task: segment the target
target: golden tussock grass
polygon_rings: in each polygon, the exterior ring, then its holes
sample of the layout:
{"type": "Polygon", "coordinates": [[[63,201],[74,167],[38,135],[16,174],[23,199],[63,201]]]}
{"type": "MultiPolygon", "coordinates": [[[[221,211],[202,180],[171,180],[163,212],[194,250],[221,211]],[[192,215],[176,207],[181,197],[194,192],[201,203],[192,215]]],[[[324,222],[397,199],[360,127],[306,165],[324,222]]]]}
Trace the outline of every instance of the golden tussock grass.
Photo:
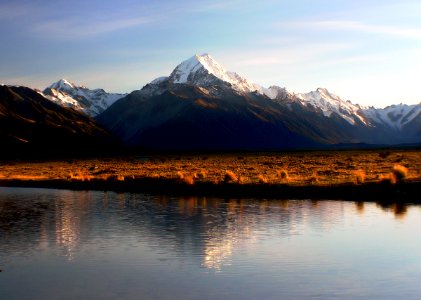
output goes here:
{"type": "Polygon", "coordinates": [[[409,170],[406,167],[399,164],[395,164],[393,168],[393,169],[392,173],[395,178],[396,182],[402,182],[408,175],[409,170]]]}
{"type": "Polygon", "coordinates": [[[278,177],[282,180],[280,181],[288,182],[289,180],[289,176],[287,171],[283,169],[277,171],[277,177],[278,177]]]}
{"type": "Polygon", "coordinates": [[[191,175],[187,175],[180,171],[178,171],[177,174],[180,181],[181,182],[182,182],[189,185],[193,185],[194,183],[194,174],[193,176],[191,175]]]}
{"type": "Polygon", "coordinates": [[[223,183],[244,184],[263,183],[267,181],[274,184],[303,185],[327,185],[347,183],[360,184],[375,183],[381,180],[391,182],[406,182],[421,181],[421,151],[415,150],[388,150],[387,155],[380,155],[378,150],[371,151],[327,151],[279,153],[245,154],[212,154],[205,156],[199,155],[133,156],[121,158],[77,159],[58,161],[32,162],[14,161],[7,162],[3,161],[0,165],[0,180],[16,179],[29,180],[33,178],[68,180],[116,180],[124,178],[149,178],[178,179],[180,183],[203,182],[218,184],[223,183]],[[265,179],[258,179],[260,174],[265,179]]]}
{"type": "Polygon", "coordinates": [[[403,182],[408,175],[409,171],[406,167],[399,164],[395,164],[393,167],[392,172],[389,173],[385,175],[380,175],[379,178],[379,182],[384,182],[392,184],[395,184],[403,182]]]}
{"type": "Polygon", "coordinates": [[[95,177],[92,175],[91,175],[85,171],[83,171],[80,169],[78,169],[75,175],[73,172],[70,172],[69,175],[69,179],[74,180],[85,181],[89,181],[95,177]]]}
{"type": "Polygon", "coordinates": [[[379,175],[378,178],[379,182],[382,183],[396,184],[396,180],[392,173],[388,173],[388,174],[379,175]]]}
{"type": "Polygon", "coordinates": [[[239,179],[237,175],[231,171],[230,170],[226,170],[224,178],[224,182],[238,182],[238,178],[239,179]]]}
{"type": "Polygon", "coordinates": [[[259,183],[267,184],[269,182],[268,180],[264,175],[260,174],[257,176],[259,183]]]}
{"type": "Polygon", "coordinates": [[[366,174],[363,169],[362,171],[361,169],[359,170],[357,170],[354,172],[355,176],[355,184],[361,184],[365,182],[366,174]]]}
{"type": "Polygon", "coordinates": [[[319,183],[320,181],[320,179],[317,172],[315,171],[314,170],[312,176],[310,176],[309,181],[312,185],[315,185],[319,183]]]}

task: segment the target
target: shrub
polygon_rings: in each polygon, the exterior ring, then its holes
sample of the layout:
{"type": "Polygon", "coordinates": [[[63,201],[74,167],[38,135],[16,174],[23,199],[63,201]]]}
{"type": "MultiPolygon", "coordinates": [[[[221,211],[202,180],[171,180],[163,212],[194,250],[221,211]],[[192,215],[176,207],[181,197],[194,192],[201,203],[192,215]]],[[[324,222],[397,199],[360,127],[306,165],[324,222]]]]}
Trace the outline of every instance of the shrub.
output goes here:
{"type": "Polygon", "coordinates": [[[316,171],[314,171],[312,176],[310,178],[310,182],[311,184],[315,184],[319,183],[319,177],[316,171]]]}
{"type": "Polygon", "coordinates": [[[287,171],[282,169],[283,170],[278,170],[277,172],[277,176],[279,177],[284,181],[288,181],[289,179],[288,173],[287,171]]]}
{"type": "Polygon", "coordinates": [[[236,174],[229,170],[226,170],[226,173],[224,179],[225,182],[238,182],[238,176],[236,174]]]}
{"type": "Polygon", "coordinates": [[[364,171],[362,170],[358,170],[356,171],[355,172],[355,183],[357,184],[361,184],[365,182],[366,175],[364,171]]]}
{"type": "Polygon", "coordinates": [[[179,177],[180,181],[185,183],[189,185],[193,185],[194,184],[194,180],[193,176],[189,175],[186,175],[184,174],[180,171],[178,171],[177,174],[179,177]]]}
{"type": "Polygon", "coordinates": [[[207,173],[206,170],[201,170],[197,175],[199,179],[205,179],[207,177],[207,173]]]}
{"type": "Polygon", "coordinates": [[[89,181],[93,178],[95,177],[85,172],[78,168],[76,176],[72,171],[69,175],[70,179],[84,181],[86,180],[89,181]]]}
{"type": "Polygon", "coordinates": [[[268,183],[268,179],[266,178],[261,174],[258,175],[259,183],[263,183],[264,184],[268,183]]]}
{"type": "Polygon", "coordinates": [[[397,183],[401,182],[406,178],[408,174],[408,170],[406,167],[399,164],[395,164],[397,165],[394,165],[392,173],[397,183]]]}
{"type": "Polygon", "coordinates": [[[396,179],[393,173],[389,173],[385,175],[380,175],[379,178],[379,182],[381,183],[396,184],[396,179]]]}
{"type": "Polygon", "coordinates": [[[195,184],[194,183],[194,179],[193,176],[187,175],[185,176],[184,176],[183,180],[186,184],[191,185],[195,184]]]}

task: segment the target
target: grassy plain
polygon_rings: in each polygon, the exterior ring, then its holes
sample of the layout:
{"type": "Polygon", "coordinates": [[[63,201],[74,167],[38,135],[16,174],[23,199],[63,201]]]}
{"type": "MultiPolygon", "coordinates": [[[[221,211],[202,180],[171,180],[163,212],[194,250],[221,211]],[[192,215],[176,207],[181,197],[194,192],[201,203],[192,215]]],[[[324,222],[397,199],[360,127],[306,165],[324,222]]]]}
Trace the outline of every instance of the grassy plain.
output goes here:
{"type": "Polygon", "coordinates": [[[300,186],[328,186],[342,184],[360,184],[384,181],[391,181],[392,185],[395,181],[416,182],[421,181],[421,151],[411,150],[369,150],[365,151],[335,151],[244,154],[169,155],[135,156],[115,158],[63,160],[59,161],[12,161],[0,162],[0,180],[41,181],[46,180],[81,181],[101,180],[108,181],[123,181],[147,178],[173,180],[182,184],[193,184],[204,183],[221,184],[226,183],[244,185],[262,184],[300,186]]]}
{"type": "Polygon", "coordinates": [[[210,195],[244,197],[280,197],[341,199],[345,198],[370,200],[376,197],[383,198],[405,198],[415,202],[421,202],[419,195],[421,184],[421,150],[367,150],[363,151],[328,151],[271,153],[172,155],[134,156],[93,159],[78,159],[47,161],[0,161],[0,186],[32,186],[75,189],[86,189],[165,193],[210,195]]]}

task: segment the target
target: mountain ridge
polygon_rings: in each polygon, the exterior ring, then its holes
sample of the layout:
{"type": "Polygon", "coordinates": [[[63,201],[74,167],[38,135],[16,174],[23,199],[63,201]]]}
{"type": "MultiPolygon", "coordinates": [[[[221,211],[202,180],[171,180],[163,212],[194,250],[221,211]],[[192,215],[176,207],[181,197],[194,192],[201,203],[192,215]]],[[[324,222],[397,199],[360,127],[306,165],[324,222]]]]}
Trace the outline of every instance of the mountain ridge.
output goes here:
{"type": "Polygon", "coordinates": [[[102,89],[94,89],[92,90],[82,85],[77,85],[65,79],[61,79],[53,83],[42,91],[42,95],[54,102],[65,107],[70,107],[83,112],[88,115],[93,117],[101,113],[117,100],[127,95],[127,94],[108,93],[102,89]]]}
{"type": "MultiPolygon", "coordinates": [[[[233,72],[228,71],[207,54],[192,57],[178,64],[169,76],[159,77],[110,106],[104,113],[98,116],[98,120],[117,135],[122,136],[127,144],[140,146],[154,145],[158,147],[174,147],[178,141],[187,147],[193,147],[189,141],[196,141],[198,147],[211,147],[201,137],[206,137],[211,140],[215,133],[200,128],[203,121],[222,137],[212,141],[218,149],[228,145],[233,148],[259,148],[272,149],[290,147],[302,147],[328,144],[369,143],[389,144],[418,142],[421,138],[417,129],[406,130],[401,126],[390,126],[366,112],[364,107],[344,100],[325,89],[321,88],[309,93],[295,94],[280,86],[262,87],[233,72]],[[274,139],[271,143],[263,142],[259,134],[274,139]],[[237,139],[239,135],[254,142],[247,144],[237,139]],[[162,140],[173,139],[172,143],[156,142],[159,135],[162,140]],[[248,138],[236,125],[243,124],[243,130],[250,133],[248,138]],[[302,141],[295,143],[284,142],[289,139],[302,141]],[[228,134],[227,128],[231,128],[236,132],[228,134]],[[255,132],[252,124],[260,129],[255,132]],[[222,124],[217,123],[218,117],[222,124]],[[226,120],[228,115],[232,120],[226,120]]],[[[409,128],[421,118],[417,105],[411,115],[412,119],[402,116],[409,128]]],[[[389,112],[379,114],[387,118],[395,114],[389,112]]],[[[397,122],[398,118],[388,118],[389,123],[397,122]]],[[[398,105],[394,109],[401,109],[398,105]]]]}

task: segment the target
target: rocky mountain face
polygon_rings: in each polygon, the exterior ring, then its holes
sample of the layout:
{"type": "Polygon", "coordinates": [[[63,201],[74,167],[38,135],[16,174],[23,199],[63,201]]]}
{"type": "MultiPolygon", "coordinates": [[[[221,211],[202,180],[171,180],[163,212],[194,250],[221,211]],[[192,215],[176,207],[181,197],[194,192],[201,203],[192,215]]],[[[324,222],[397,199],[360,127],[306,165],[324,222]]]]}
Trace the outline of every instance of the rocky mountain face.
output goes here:
{"type": "Polygon", "coordinates": [[[26,87],[20,87],[0,85],[0,134],[1,146],[0,153],[15,156],[50,156],[68,154],[86,154],[101,149],[115,145],[115,139],[104,129],[91,118],[83,114],[72,109],[62,107],[52,102],[44,97],[38,92],[26,87]]]}
{"type": "Polygon", "coordinates": [[[91,90],[84,86],[79,86],[65,79],[61,79],[48,87],[42,92],[45,97],[61,106],[73,108],[93,117],[101,113],[117,100],[127,95],[125,94],[106,93],[103,89],[97,89],[91,90]]]}
{"type": "Polygon", "coordinates": [[[179,64],[169,76],[155,79],[140,90],[133,92],[115,103],[97,118],[100,122],[130,146],[170,149],[274,149],[316,147],[344,143],[392,144],[421,142],[420,127],[420,105],[404,108],[398,106],[381,110],[363,107],[344,100],[323,88],[306,94],[296,94],[288,92],[285,88],[275,86],[265,88],[255,84],[235,73],[227,71],[208,54],[195,56],[179,64]]]}

